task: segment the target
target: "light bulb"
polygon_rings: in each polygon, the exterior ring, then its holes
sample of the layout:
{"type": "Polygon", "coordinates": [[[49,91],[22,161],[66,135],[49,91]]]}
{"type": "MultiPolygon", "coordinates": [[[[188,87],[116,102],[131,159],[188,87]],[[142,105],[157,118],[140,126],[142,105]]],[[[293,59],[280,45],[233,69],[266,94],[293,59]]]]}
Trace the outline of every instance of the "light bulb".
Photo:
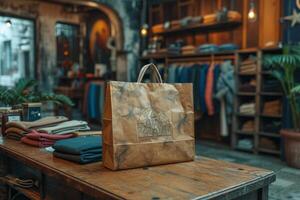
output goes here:
{"type": "Polygon", "coordinates": [[[146,37],[148,34],[148,30],[149,26],[146,24],[144,24],[141,28],[140,32],[143,37],[146,37]]]}
{"type": "Polygon", "coordinates": [[[146,36],[148,32],[147,29],[143,28],[141,30],[141,34],[142,36],[146,36]]]}
{"type": "Polygon", "coordinates": [[[255,22],[257,18],[257,15],[255,10],[255,6],[253,2],[250,3],[250,8],[248,14],[248,18],[250,22],[255,22]]]}

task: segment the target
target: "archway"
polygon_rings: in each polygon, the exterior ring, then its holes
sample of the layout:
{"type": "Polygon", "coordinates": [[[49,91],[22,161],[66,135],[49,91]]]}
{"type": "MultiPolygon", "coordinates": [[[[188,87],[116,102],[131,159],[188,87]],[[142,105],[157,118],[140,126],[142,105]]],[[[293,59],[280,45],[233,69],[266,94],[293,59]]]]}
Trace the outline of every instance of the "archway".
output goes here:
{"type": "Polygon", "coordinates": [[[111,23],[111,36],[112,36],[117,39],[116,40],[116,46],[118,51],[123,51],[124,37],[123,31],[119,31],[123,29],[121,20],[119,16],[114,10],[107,6],[101,3],[92,1],[80,0],[48,0],[48,2],[50,2],[58,4],[65,4],[73,6],[84,6],[90,8],[97,9],[107,15],[111,23]]]}

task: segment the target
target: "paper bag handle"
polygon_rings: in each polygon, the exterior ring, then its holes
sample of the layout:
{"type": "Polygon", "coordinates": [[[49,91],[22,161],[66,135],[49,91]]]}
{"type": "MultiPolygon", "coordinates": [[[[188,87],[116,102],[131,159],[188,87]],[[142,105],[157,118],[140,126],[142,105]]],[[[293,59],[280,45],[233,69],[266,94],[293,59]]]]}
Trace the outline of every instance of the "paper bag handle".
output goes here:
{"type": "Polygon", "coordinates": [[[157,67],[152,63],[149,64],[145,65],[144,65],[140,71],[137,82],[139,83],[142,82],[144,76],[147,70],[151,67],[155,70],[154,71],[156,79],[159,83],[163,83],[162,78],[157,67]]]}

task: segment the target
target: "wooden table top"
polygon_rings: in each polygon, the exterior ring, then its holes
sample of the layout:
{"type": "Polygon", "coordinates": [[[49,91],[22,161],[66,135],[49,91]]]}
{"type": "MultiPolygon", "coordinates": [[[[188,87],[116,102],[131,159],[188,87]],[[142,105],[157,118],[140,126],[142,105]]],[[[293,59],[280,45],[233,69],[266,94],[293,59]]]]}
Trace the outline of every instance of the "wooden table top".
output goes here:
{"type": "Polygon", "coordinates": [[[40,170],[47,175],[59,178],[62,182],[94,197],[108,199],[153,199],[157,198],[164,199],[193,199],[226,198],[230,199],[258,189],[268,185],[275,180],[275,174],[270,171],[243,165],[230,163],[201,157],[196,159],[196,161],[145,168],[119,171],[111,171],[103,167],[101,162],[83,165],[76,164],[68,161],[53,157],[52,154],[44,150],[25,145],[18,141],[0,138],[0,151],[5,154],[40,170]]]}

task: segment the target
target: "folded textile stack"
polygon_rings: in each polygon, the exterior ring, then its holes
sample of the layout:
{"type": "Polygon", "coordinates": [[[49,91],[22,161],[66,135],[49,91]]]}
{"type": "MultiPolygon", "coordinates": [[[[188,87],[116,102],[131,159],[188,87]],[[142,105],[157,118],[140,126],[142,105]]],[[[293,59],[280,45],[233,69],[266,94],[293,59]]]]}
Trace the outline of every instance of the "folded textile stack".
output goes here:
{"type": "Polygon", "coordinates": [[[152,32],[155,33],[160,33],[164,31],[164,24],[158,24],[153,26],[152,27],[152,32]]]}
{"type": "Polygon", "coordinates": [[[263,110],[263,114],[270,115],[280,115],[282,111],[282,104],[280,100],[275,100],[271,101],[268,101],[264,103],[263,110]]]}
{"type": "Polygon", "coordinates": [[[264,124],[263,129],[263,131],[268,132],[274,133],[278,133],[281,130],[282,126],[282,122],[280,121],[274,121],[264,124]]]}
{"type": "Polygon", "coordinates": [[[203,23],[206,24],[215,23],[217,19],[217,15],[215,14],[207,14],[209,15],[205,15],[203,18],[203,23]]]}
{"type": "Polygon", "coordinates": [[[169,45],[168,50],[168,52],[169,54],[180,55],[182,46],[184,45],[184,41],[180,40],[178,40],[174,43],[169,45]]]}
{"type": "Polygon", "coordinates": [[[240,92],[255,92],[256,90],[256,79],[253,79],[248,82],[241,85],[239,89],[240,92]]]}
{"type": "Polygon", "coordinates": [[[33,179],[24,179],[18,178],[14,176],[10,175],[5,175],[7,176],[1,177],[0,178],[3,182],[9,183],[7,184],[12,185],[22,188],[26,188],[39,187],[39,185],[38,181],[34,181],[33,179]]]}
{"type": "Polygon", "coordinates": [[[171,22],[171,28],[173,29],[180,28],[180,21],[178,20],[174,20],[172,21],[171,22]]]}
{"type": "Polygon", "coordinates": [[[64,134],[71,133],[75,131],[81,131],[90,130],[89,126],[88,126],[87,122],[83,121],[73,120],[69,121],[67,121],[56,125],[54,126],[38,128],[37,130],[41,132],[44,132],[50,134],[64,134]]]}
{"type": "Polygon", "coordinates": [[[23,137],[28,133],[32,131],[30,130],[37,129],[43,127],[53,126],[60,123],[64,122],[68,120],[68,118],[61,116],[50,116],[35,121],[29,122],[23,121],[19,121],[7,122],[6,125],[7,128],[5,132],[5,137],[12,139],[19,140],[23,137]]]}
{"type": "Polygon", "coordinates": [[[42,148],[52,146],[56,142],[59,140],[71,138],[75,136],[75,135],[71,133],[69,134],[57,135],[45,133],[42,133],[35,130],[32,130],[31,132],[27,134],[23,137],[21,139],[22,142],[29,145],[42,148]]]}
{"type": "Polygon", "coordinates": [[[274,79],[265,79],[263,82],[262,90],[265,92],[282,92],[282,88],[280,82],[278,80],[274,79]]]}
{"type": "Polygon", "coordinates": [[[223,44],[219,46],[219,50],[220,52],[229,51],[234,51],[240,48],[235,44],[231,43],[225,43],[227,44],[223,44]]]}
{"type": "Polygon", "coordinates": [[[213,44],[204,44],[197,47],[197,52],[200,53],[215,53],[219,51],[219,47],[217,45],[213,44]]]}
{"type": "Polygon", "coordinates": [[[228,10],[227,16],[229,21],[241,21],[242,19],[242,17],[240,13],[239,12],[230,10],[229,12],[228,10]]]}
{"type": "Polygon", "coordinates": [[[55,150],[53,154],[56,157],[75,162],[82,164],[83,164],[100,161],[102,160],[102,137],[100,136],[90,136],[86,137],[80,137],[62,140],[59,141],[54,144],[53,147],[55,150]]]}
{"type": "Polygon", "coordinates": [[[195,48],[196,50],[195,46],[191,45],[185,45],[187,46],[183,46],[181,49],[182,54],[184,55],[195,54],[195,48]]]}
{"type": "Polygon", "coordinates": [[[255,131],[254,120],[249,120],[245,122],[244,122],[242,126],[242,129],[240,130],[247,132],[254,132],[255,131]]]}
{"type": "Polygon", "coordinates": [[[263,137],[259,139],[259,147],[270,149],[274,150],[278,150],[280,148],[278,143],[276,141],[269,138],[267,138],[263,137]]]}
{"type": "Polygon", "coordinates": [[[239,73],[247,74],[251,74],[256,73],[257,69],[257,65],[256,63],[253,63],[249,64],[244,64],[240,65],[239,71],[241,72],[239,73]]]}
{"type": "Polygon", "coordinates": [[[246,104],[242,104],[239,108],[240,113],[243,114],[251,115],[255,114],[255,103],[244,103],[246,104]]]}
{"type": "Polygon", "coordinates": [[[238,140],[237,147],[240,149],[250,150],[253,149],[253,141],[250,139],[244,138],[246,139],[242,139],[238,140]]]}

